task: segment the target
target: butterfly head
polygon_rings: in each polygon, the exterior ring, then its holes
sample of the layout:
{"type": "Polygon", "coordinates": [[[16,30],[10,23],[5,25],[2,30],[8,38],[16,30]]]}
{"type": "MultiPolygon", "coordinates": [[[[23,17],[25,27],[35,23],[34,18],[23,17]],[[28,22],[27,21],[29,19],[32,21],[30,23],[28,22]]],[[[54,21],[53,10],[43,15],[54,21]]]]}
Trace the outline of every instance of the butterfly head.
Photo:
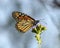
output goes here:
{"type": "Polygon", "coordinates": [[[35,26],[38,22],[39,24],[39,20],[35,20],[34,24],[35,26]]]}

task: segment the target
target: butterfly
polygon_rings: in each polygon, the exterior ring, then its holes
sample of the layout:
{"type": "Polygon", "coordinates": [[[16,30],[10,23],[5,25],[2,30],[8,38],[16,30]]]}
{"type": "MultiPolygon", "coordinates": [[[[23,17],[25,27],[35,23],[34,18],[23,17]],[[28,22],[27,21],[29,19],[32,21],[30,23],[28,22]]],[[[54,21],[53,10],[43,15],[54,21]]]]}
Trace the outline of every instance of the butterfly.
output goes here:
{"type": "Polygon", "coordinates": [[[16,25],[15,25],[17,30],[23,32],[27,32],[28,30],[39,22],[39,20],[36,20],[31,17],[28,15],[24,13],[16,11],[14,11],[13,13],[12,11],[12,16],[16,21],[17,22],[16,25]]]}

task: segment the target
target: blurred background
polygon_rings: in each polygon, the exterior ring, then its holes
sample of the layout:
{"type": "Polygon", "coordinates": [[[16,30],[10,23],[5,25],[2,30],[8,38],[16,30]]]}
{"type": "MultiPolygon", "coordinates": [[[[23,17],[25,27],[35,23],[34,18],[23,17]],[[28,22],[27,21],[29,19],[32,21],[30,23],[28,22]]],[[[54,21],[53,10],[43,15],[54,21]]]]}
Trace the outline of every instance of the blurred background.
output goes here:
{"type": "Polygon", "coordinates": [[[36,35],[32,33],[31,30],[31,28],[28,32],[24,33],[18,32],[15,27],[16,22],[12,17],[12,12],[15,11],[19,11],[25,13],[29,15],[35,19],[41,21],[38,23],[40,23],[46,26],[47,28],[47,30],[41,34],[42,41],[41,48],[60,48],[60,0],[0,0],[0,48],[37,48],[38,45],[36,40],[34,36],[36,35]]]}

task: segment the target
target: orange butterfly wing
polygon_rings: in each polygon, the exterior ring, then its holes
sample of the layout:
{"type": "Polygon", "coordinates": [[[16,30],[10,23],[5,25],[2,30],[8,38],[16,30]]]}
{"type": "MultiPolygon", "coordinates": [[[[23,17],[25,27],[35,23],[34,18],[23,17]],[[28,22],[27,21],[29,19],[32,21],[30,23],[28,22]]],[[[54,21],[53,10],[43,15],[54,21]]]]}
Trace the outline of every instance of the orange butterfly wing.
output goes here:
{"type": "Polygon", "coordinates": [[[23,13],[19,12],[13,12],[12,17],[13,15],[13,18],[17,21],[16,25],[16,29],[20,31],[25,32],[27,31],[34,25],[35,21],[34,19],[27,15],[23,13]]]}

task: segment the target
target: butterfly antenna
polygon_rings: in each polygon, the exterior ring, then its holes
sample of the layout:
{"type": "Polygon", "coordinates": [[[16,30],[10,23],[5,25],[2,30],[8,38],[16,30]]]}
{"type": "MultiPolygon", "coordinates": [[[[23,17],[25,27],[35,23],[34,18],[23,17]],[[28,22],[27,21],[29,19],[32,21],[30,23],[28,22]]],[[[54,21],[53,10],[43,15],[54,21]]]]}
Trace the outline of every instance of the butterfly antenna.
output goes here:
{"type": "Polygon", "coordinates": [[[40,22],[44,22],[42,23],[47,24],[45,21],[45,19],[40,19],[40,22]]]}

